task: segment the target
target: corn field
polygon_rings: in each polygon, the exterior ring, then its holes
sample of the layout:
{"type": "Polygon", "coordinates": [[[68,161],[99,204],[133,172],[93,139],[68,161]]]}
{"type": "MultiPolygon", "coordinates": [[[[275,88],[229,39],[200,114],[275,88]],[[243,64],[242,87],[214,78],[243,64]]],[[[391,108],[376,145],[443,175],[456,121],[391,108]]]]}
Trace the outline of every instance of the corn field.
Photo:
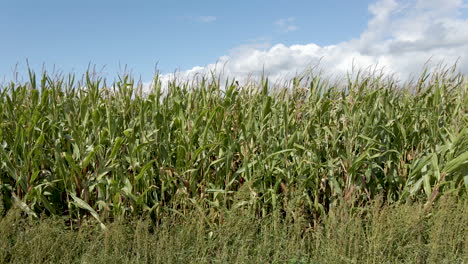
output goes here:
{"type": "Polygon", "coordinates": [[[211,219],[221,219],[223,211],[238,208],[260,217],[276,212],[299,210],[311,220],[317,219],[342,202],[350,202],[358,206],[379,197],[388,203],[417,200],[429,205],[444,194],[466,195],[468,184],[468,85],[465,77],[451,68],[437,73],[425,73],[415,82],[403,84],[381,75],[358,75],[340,84],[334,84],[317,74],[294,78],[287,87],[271,85],[265,77],[255,85],[238,86],[234,81],[206,78],[191,82],[172,81],[164,85],[157,74],[150,91],[143,93],[131,76],[123,75],[111,85],[106,85],[106,80],[89,72],[79,81],[73,75],[51,76],[44,72],[38,77],[30,70],[28,82],[14,81],[0,86],[0,213],[16,206],[34,218],[44,215],[64,216],[74,223],[87,216],[95,218],[103,227],[106,222],[130,216],[144,216],[158,221],[167,214],[186,216],[196,210],[211,219]]]}

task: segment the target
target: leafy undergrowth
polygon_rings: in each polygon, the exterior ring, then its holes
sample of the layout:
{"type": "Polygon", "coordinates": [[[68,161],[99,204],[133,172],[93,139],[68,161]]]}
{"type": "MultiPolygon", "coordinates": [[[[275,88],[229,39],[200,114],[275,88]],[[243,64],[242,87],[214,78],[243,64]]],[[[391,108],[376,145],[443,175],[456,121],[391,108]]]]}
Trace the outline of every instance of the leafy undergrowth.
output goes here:
{"type": "Polygon", "coordinates": [[[334,208],[313,227],[301,211],[290,211],[275,213],[259,219],[241,208],[225,212],[221,222],[215,223],[196,213],[184,218],[177,214],[165,217],[159,225],[147,220],[131,219],[108,224],[106,230],[100,229],[93,218],[83,222],[79,229],[71,229],[66,218],[46,217],[39,221],[26,216],[21,210],[11,210],[0,222],[0,263],[7,263],[276,263],[464,263],[468,262],[466,238],[468,223],[468,203],[466,199],[442,196],[431,208],[418,203],[385,205],[378,201],[362,207],[342,206],[334,208]]]}

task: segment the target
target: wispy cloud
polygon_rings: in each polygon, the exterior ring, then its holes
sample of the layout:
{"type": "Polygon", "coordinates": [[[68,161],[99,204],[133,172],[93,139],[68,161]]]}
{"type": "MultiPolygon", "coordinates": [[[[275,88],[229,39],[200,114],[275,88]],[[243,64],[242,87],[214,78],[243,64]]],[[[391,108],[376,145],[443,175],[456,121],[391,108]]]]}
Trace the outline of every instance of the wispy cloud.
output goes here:
{"type": "Polygon", "coordinates": [[[203,23],[209,23],[213,22],[217,20],[217,17],[213,16],[199,16],[195,18],[195,20],[203,23]]]}
{"type": "Polygon", "coordinates": [[[298,27],[293,24],[295,20],[295,18],[293,17],[287,17],[289,18],[284,18],[277,20],[274,24],[279,27],[281,31],[286,32],[294,31],[298,29],[298,27]]]}

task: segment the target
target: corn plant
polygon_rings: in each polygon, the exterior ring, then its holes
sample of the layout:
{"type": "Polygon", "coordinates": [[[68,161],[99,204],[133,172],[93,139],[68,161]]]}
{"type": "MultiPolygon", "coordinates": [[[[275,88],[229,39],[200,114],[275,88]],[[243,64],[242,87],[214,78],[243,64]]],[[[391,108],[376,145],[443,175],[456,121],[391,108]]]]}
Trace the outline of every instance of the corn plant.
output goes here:
{"type": "Polygon", "coordinates": [[[73,76],[51,76],[44,72],[39,79],[32,70],[26,83],[12,82],[0,88],[0,204],[4,211],[15,205],[34,218],[42,214],[68,216],[71,223],[90,215],[103,225],[107,220],[141,214],[157,220],[170,213],[184,217],[194,210],[202,211],[208,222],[221,219],[223,210],[241,208],[260,217],[276,212],[299,208],[314,220],[340,202],[349,201],[360,204],[381,196],[389,203],[414,199],[431,203],[443,193],[466,195],[468,184],[468,86],[465,78],[452,68],[432,74],[424,73],[417,82],[400,84],[391,78],[379,75],[359,75],[340,84],[333,84],[319,75],[296,77],[287,86],[274,89],[266,77],[254,86],[239,87],[233,80],[222,85],[218,78],[205,78],[192,82],[172,81],[164,85],[156,75],[150,92],[141,93],[142,86],[125,74],[109,86],[104,79],[88,71],[80,81],[73,76]]]}

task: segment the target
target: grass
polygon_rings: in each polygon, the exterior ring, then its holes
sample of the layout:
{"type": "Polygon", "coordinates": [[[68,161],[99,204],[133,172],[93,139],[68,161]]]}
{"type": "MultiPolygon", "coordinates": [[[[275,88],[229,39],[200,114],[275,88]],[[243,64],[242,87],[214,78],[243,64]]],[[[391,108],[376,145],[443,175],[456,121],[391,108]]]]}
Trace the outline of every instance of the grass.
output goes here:
{"type": "Polygon", "coordinates": [[[431,74],[424,73],[417,82],[402,84],[386,76],[359,74],[338,85],[313,74],[292,79],[288,87],[274,87],[264,78],[257,84],[240,87],[233,82],[202,78],[191,83],[173,81],[164,86],[156,75],[151,91],[144,94],[130,76],[125,75],[110,86],[101,78],[88,72],[80,81],[73,76],[49,76],[45,71],[39,79],[31,70],[27,83],[12,82],[0,87],[0,216],[7,216],[1,221],[6,244],[3,259],[21,262],[19,253],[30,259],[56,257],[91,262],[91,256],[102,256],[103,262],[117,261],[121,252],[121,262],[154,262],[153,249],[163,258],[176,262],[193,255],[199,257],[196,262],[209,262],[211,257],[220,261],[238,257],[246,262],[281,261],[325,261],[382,263],[387,256],[390,262],[420,262],[447,259],[460,262],[466,252],[459,225],[466,224],[466,196],[468,184],[468,82],[453,67],[431,74]],[[449,208],[437,207],[438,200],[446,195],[454,198],[449,208]],[[41,239],[48,234],[64,239],[62,243],[41,239]],[[44,250],[31,251],[32,243],[44,246],[44,250]],[[440,237],[445,231],[453,235],[454,241],[440,237]],[[90,218],[105,231],[94,231],[90,218]],[[382,204],[383,212],[372,207],[377,201],[382,204]],[[47,256],[46,245],[58,250],[47,256]],[[140,246],[123,248],[129,240],[140,246]],[[155,230],[152,235],[146,231],[147,225],[155,230]],[[59,253],[70,247],[70,255],[59,253]],[[17,209],[30,220],[19,217],[17,209]],[[449,252],[446,259],[440,249],[449,252]],[[13,221],[17,227],[9,230],[13,221]]]}
{"type": "Polygon", "coordinates": [[[384,206],[379,202],[366,206],[366,213],[353,211],[351,207],[343,206],[332,210],[317,227],[311,228],[306,219],[281,219],[272,215],[261,219],[248,216],[237,209],[227,214],[222,224],[210,225],[200,219],[204,218],[196,213],[184,220],[173,216],[164,219],[164,223],[157,228],[147,219],[130,219],[109,224],[106,231],[102,231],[95,223],[87,222],[77,231],[70,230],[61,218],[48,218],[42,221],[36,221],[25,219],[18,210],[13,210],[0,221],[0,263],[305,263],[464,263],[468,260],[466,238],[468,222],[468,208],[466,200],[459,200],[453,197],[443,197],[433,208],[430,214],[419,204],[404,204],[396,206],[384,206]]]}

